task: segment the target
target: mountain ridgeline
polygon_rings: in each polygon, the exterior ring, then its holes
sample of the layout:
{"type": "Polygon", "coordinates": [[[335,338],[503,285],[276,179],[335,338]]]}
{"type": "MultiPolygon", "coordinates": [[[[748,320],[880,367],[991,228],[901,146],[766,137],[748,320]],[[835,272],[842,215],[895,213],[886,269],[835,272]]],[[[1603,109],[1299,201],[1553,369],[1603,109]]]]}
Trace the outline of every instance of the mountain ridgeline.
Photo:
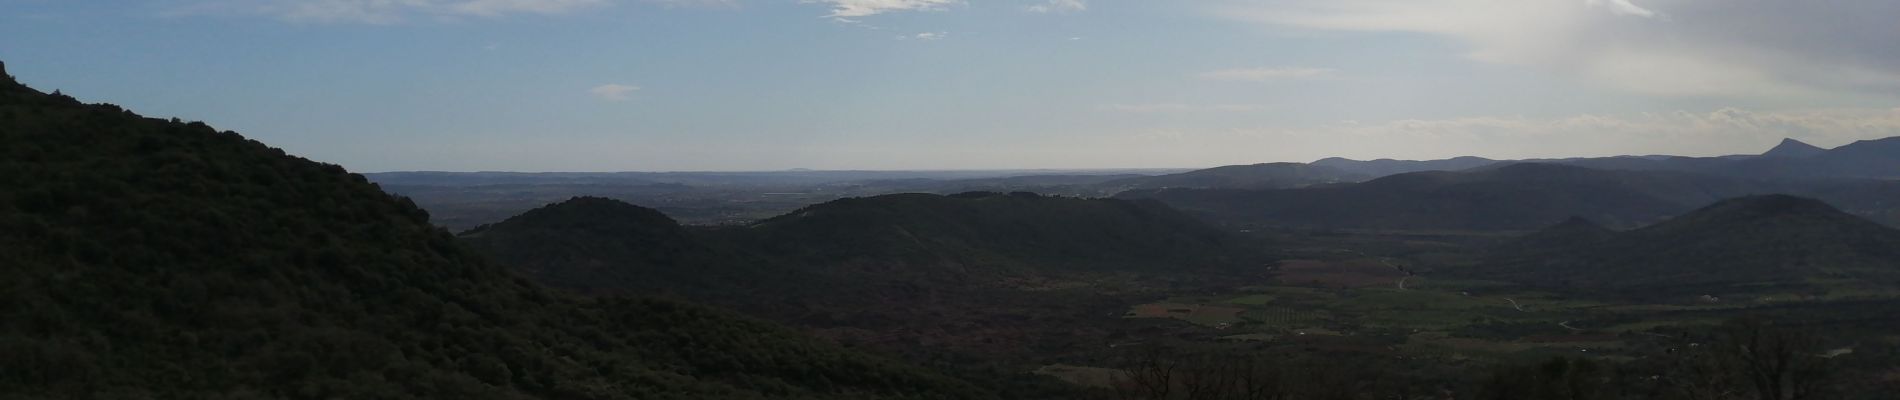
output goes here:
{"type": "Polygon", "coordinates": [[[1483,267],[1460,274],[1518,281],[1536,285],[1651,295],[1799,294],[1819,282],[1851,282],[1887,288],[1900,283],[1900,232],[1839,211],[1818,200],[1782,195],[1764,195],[1725,200],[1649,227],[1616,233],[1577,218],[1496,248],[1483,267]]]}
{"type": "Polygon", "coordinates": [[[1831,149],[1823,149],[1794,140],[1785,140],[1774,148],[1758,156],[1704,157],[1618,157],[1553,160],[1546,161],[1602,169],[1685,172],[1745,179],[1776,180],[1807,180],[1900,179],[1900,137],[1890,137],[1885,139],[1862,140],[1831,149]]]}
{"type": "Polygon", "coordinates": [[[1430,171],[1395,175],[1355,184],[1274,190],[1196,189],[1144,190],[1124,192],[1116,197],[1153,199],[1208,219],[1238,224],[1312,228],[1482,230],[1534,230],[1571,216],[1580,216],[1611,227],[1630,228],[1651,224],[1723,199],[1760,194],[1785,193],[1817,197],[1855,213],[1895,224],[1896,196],[1900,196],[1900,182],[1876,180],[1771,181],[1745,179],[1675,171],[1604,170],[1564,164],[1506,163],[1464,171],[1430,171]]]}
{"type": "Polygon", "coordinates": [[[524,275],[551,286],[591,293],[607,291],[626,293],[704,293],[709,291],[742,290],[755,283],[778,281],[769,277],[773,271],[705,243],[693,233],[659,211],[600,197],[577,197],[570,200],[538,208],[495,224],[481,226],[461,234],[463,240],[498,260],[521,270],[524,275]]]}
{"type": "Polygon", "coordinates": [[[1247,249],[1233,236],[1156,202],[1043,196],[1029,193],[971,192],[953,195],[903,194],[843,199],[816,205],[744,226],[687,229],[653,210],[609,199],[582,197],[540,208],[499,223],[462,233],[466,242],[551,284],[580,289],[656,290],[721,286],[733,291],[763,277],[781,287],[823,276],[832,281],[956,281],[1070,272],[1158,271],[1178,272],[1219,270],[1260,258],[1262,254],[1247,249]]]}
{"type": "Polygon", "coordinates": [[[1405,173],[1429,171],[1456,171],[1488,166],[1501,161],[1478,157],[1465,156],[1439,160],[1421,160],[1423,161],[1383,159],[1363,161],[1335,157],[1318,160],[1309,164],[1314,166],[1331,168],[1369,177],[1381,177],[1405,173]]]}
{"type": "Polygon", "coordinates": [[[1763,153],[1761,157],[1778,158],[1804,158],[1821,155],[1827,152],[1827,150],[1792,138],[1788,138],[1779,143],[1778,145],[1763,153]]]}
{"type": "Polygon", "coordinates": [[[1327,166],[1296,163],[1263,163],[1259,164],[1225,166],[1166,175],[1129,178],[1099,184],[1115,191],[1137,189],[1190,188],[1271,189],[1293,188],[1335,183],[1360,181],[1371,177],[1327,166]]]}
{"type": "Polygon", "coordinates": [[[1098,316],[1123,310],[1129,305],[1088,286],[1046,284],[1146,276],[1157,284],[1233,274],[1268,258],[1258,246],[1155,202],[1043,196],[1027,193],[972,192],[953,195],[902,194],[840,199],[747,225],[683,228],[653,210],[602,198],[575,198],[462,234],[467,243],[554,286],[598,293],[668,293],[698,302],[716,304],[809,329],[821,335],[923,360],[941,359],[946,353],[1007,360],[1037,356],[1028,347],[1093,350],[1109,325],[1098,316]]]}
{"type": "Polygon", "coordinates": [[[430,223],[425,212],[335,165],[312,162],[204,124],[144,118],[112,105],[83,105],[72,98],[36,92],[7,77],[0,84],[0,206],[0,252],[7,261],[0,278],[0,392],[11,398],[459,398],[466,399],[991,398],[976,386],[911,366],[855,353],[770,324],[724,312],[679,302],[611,297],[579,299],[539,287],[478,255],[430,223]]]}
{"type": "Polygon", "coordinates": [[[1172,190],[1127,192],[1119,197],[1155,199],[1190,212],[1225,221],[1299,227],[1397,229],[1466,229],[1471,230],[1532,229],[1575,215],[1623,226],[1646,224],[1726,197],[1748,194],[1754,187],[1727,179],[1680,174],[1598,170],[1562,165],[1524,163],[1462,172],[1419,172],[1391,176],[1357,184],[1282,190],[1172,190]]]}

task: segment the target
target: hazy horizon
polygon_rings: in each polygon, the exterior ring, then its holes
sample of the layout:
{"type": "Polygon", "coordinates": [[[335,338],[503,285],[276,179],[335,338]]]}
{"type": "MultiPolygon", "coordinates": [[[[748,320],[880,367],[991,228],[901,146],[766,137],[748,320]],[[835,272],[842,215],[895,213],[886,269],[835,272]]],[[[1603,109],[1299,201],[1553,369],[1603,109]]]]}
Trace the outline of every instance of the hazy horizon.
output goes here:
{"type": "Polygon", "coordinates": [[[1796,4],[1766,0],[1327,1],[889,0],[264,0],[161,0],[107,4],[36,0],[0,0],[0,60],[26,85],[161,116],[204,121],[306,157],[362,171],[649,171],[942,170],[1185,168],[1323,159],[1554,158],[1661,154],[1703,156],[1758,153],[1789,137],[1824,147],[1900,134],[1900,33],[1889,21],[1900,2],[1860,1],[1796,4]]]}

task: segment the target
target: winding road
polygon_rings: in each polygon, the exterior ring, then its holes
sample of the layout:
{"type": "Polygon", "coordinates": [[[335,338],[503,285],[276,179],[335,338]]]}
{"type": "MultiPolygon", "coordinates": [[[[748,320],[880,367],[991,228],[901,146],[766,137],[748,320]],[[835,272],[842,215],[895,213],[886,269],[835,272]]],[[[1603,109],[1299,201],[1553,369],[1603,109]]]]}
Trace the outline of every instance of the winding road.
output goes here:
{"type": "MultiPolygon", "coordinates": [[[[1402,291],[1407,289],[1405,285],[1406,281],[1415,274],[1406,270],[1402,266],[1392,263],[1391,258],[1382,256],[1378,259],[1381,263],[1397,271],[1406,275],[1396,282],[1397,288],[1402,291]]],[[[1348,249],[1347,251],[1366,257],[1375,257],[1362,251],[1348,249]]]]}
{"type": "MultiPolygon", "coordinates": [[[[1400,291],[1407,290],[1406,283],[1414,274],[1398,265],[1392,263],[1390,257],[1378,257],[1381,263],[1396,270],[1405,274],[1405,276],[1395,282],[1397,287],[1400,291]]],[[[1578,328],[1569,325],[1570,321],[1562,321],[1557,325],[1574,332],[1582,332],[1586,330],[1578,328]]],[[[1511,298],[1504,298],[1516,310],[1522,312],[1530,312],[1522,307],[1520,303],[1511,298]]],[[[1345,250],[1366,257],[1375,257],[1361,251],[1347,249],[1345,250]]],[[[1667,336],[1661,335],[1654,335],[1657,336],[1667,336]]]]}

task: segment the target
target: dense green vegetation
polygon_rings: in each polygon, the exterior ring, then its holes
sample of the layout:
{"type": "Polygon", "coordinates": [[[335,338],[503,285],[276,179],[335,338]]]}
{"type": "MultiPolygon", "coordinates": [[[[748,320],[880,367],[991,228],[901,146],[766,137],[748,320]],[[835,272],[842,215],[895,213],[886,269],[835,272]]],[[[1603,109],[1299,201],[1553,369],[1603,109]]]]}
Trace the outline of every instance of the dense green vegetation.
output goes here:
{"type": "Polygon", "coordinates": [[[624,293],[681,293],[698,296],[713,292],[738,292],[754,290],[761,284],[779,282],[789,277],[780,269],[762,267],[759,263],[711,246],[659,211],[604,198],[580,197],[538,208],[496,224],[482,226],[461,234],[462,239],[545,285],[588,292],[614,291],[624,293]]]}
{"type": "Polygon", "coordinates": [[[7,79],[0,79],[0,222],[0,380],[0,398],[271,398],[654,399],[759,398],[989,398],[982,389],[928,371],[848,351],[766,323],[689,304],[658,300],[572,297],[541,288],[466,250],[452,236],[428,224],[426,213],[334,165],[312,162],[203,124],[143,118],[112,105],[84,105],[67,96],[41,94],[7,79]]]}

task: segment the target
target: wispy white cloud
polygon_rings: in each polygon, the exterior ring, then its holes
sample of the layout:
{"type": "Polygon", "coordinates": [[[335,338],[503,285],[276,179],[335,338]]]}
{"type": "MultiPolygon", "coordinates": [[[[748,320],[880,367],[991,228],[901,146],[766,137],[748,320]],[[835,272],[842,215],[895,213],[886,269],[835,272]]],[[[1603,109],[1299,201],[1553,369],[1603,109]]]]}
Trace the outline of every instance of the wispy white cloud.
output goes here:
{"type": "Polygon", "coordinates": [[[1751,97],[1789,99],[1861,94],[1891,97],[1900,90],[1900,53],[1891,51],[1900,36],[1890,19],[1900,13],[1900,2],[1872,1],[1790,2],[1779,0],[1698,1],[1694,0],[1334,0],[1320,2],[1237,1],[1220,2],[1212,8],[1221,16],[1289,28],[1312,30],[1419,33],[1450,38],[1467,48],[1467,57],[1480,62],[1525,66],[1580,77],[1612,88],[1646,95],[1751,97]]]}
{"type": "MultiPolygon", "coordinates": [[[[518,13],[557,14],[583,8],[607,5],[607,0],[460,0],[456,1],[437,1],[433,6],[446,8],[449,14],[457,14],[483,16],[496,16],[505,14],[518,13]]],[[[412,3],[416,0],[405,0],[412,3]]]]}
{"type": "Polygon", "coordinates": [[[931,41],[944,39],[948,36],[948,32],[924,32],[911,35],[903,35],[895,37],[900,40],[912,40],[931,41]]]}
{"type": "Polygon", "coordinates": [[[496,17],[512,14],[562,14],[584,9],[611,5],[610,0],[193,0],[165,11],[165,15],[269,15],[293,21],[319,23],[356,23],[387,24],[401,22],[417,16],[448,17],[496,17]]]}
{"type": "Polygon", "coordinates": [[[601,85],[590,89],[589,92],[601,100],[610,101],[623,101],[630,100],[633,92],[638,91],[641,87],[628,85],[610,83],[601,85]]]}
{"type": "Polygon", "coordinates": [[[1324,68],[1296,67],[1283,67],[1281,68],[1246,68],[1218,70],[1201,73],[1199,77],[1212,80],[1262,82],[1295,79],[1308,79],[1331,75],[1335,70],[1324,68]]]}
{"type": "Polygon", "coordinates": [[[845,19],[863,17],[890,12],[905,11],[929,11],[942,10],[951,6],[965,4],[963,0],[799,0],[804,3],[818,3],[829,4],[832,8],[832,13],[826,16],[838,19],[845,19]]]}
{"type": "Polygon", "coordinates": [[[1658,14],[1650,10],[1636,5],[1629,0],[1585,0],[1588,5],[1609,8],[1614,14],[1647,17],[1654,17],[1658,14]]]}
{"type": "Polygon", "coordinates": [[[1030,6],[1026,9],[1031,12],[1042,13],[1062,13],[1083,11],[1087,9],[1087,4],[1085,0],[1048,0],[1040,4],[1030,6]]]}

